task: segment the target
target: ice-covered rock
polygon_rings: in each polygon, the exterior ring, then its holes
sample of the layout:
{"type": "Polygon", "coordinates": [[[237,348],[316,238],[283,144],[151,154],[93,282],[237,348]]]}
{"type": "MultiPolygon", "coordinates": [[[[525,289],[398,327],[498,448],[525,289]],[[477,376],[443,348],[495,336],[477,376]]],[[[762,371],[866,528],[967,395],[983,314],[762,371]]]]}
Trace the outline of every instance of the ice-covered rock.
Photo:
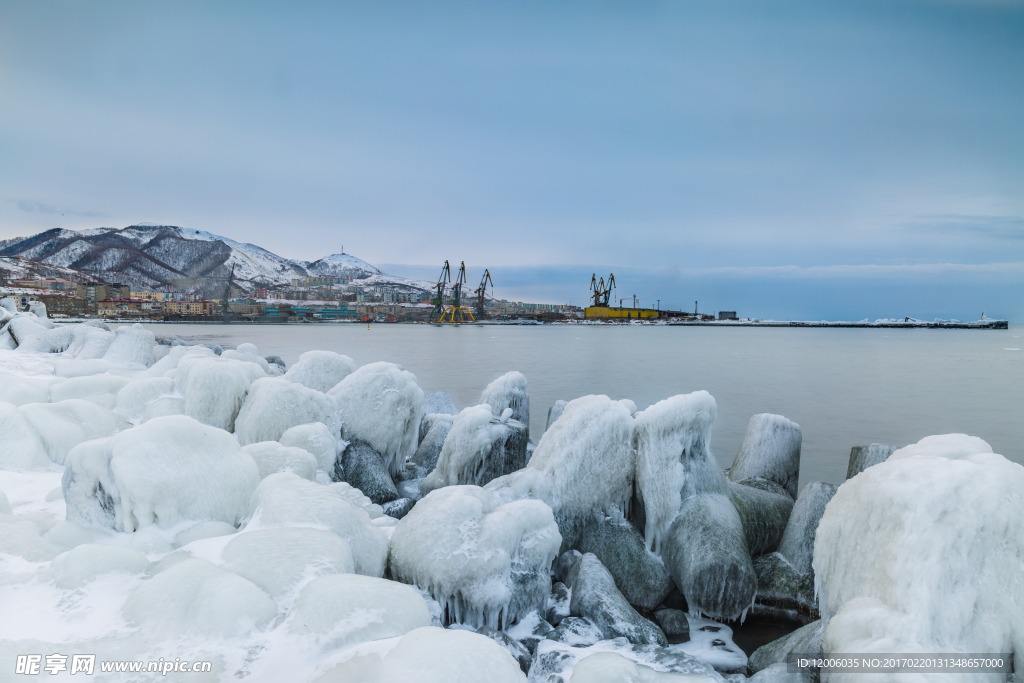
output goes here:
{"type": "Polygon", "coordinates": [[[429,626],[410,631],[399,640],[361,651],[355,650],[340,663],[318,678],[313,683],[394,683],[413,681],[421,683],[525,683],[526,679],[516,661],[507,650],[486,636],[471,631],[444,629],[429,626]]]}
{"type": "Polygon", "coordinates": [[[545,639],[577,647],[592,645],[606,638],[599,627],[588,619],[581,617],[567,616],[562,618],[552,631],[547,634],[545,639]]]}
{"type": "Polygon", "coordinates": [[[654,615],[659,626],[671,642],[684,642],[689,639],[689,623],[685,612],[677,609],[666,608],[657,611],[654,615]]]}
{"type": "Polygon", "coordinates": [[[146,422],[155,418],[176,415],[185,415],[185,403],[184,399],[176,396],[164,396],[153,401],[147,405],[144,411],[140,422],[146,422]]]}
{"type": "MultiPolygon", "coordinates": [[[[25,514],[16,515],[0,515],[0,553],[22,557],[30,562],[43,562],[51,560],[65,549],[55,546],[43,537],[43,532],[49,531],[47,521],[35,515],[25,514]]],[[[48,524],[53,524],[51,519],[48,524]]]]}
{"type": "Polygon", "coordinates": [[[267,594],[248,580],[218,567],[206,560],[189,557],[144,582],[129,595],[122,609],[126,619],[141,626],[146,633],[162,636],[170,636],[227,637],[240,635],[252,629],[264,626],[277,615],[277,605],[267,594]]]}
{"type": "MultiPolygon", "coordinates": [[[[280,443],[285,446],[301,448],[313,454],[316,458],[318,467],[330,476],[334,475],[338,459],[339,444],[338,440],[328,427],[323,422],[314,422],[309,424],[297,425],[286,430],[280,438],[280,443]]],[[[342,477],[335,477],[336,482],[342,477]]]]}
{"type": "Polygon", "coordinates": [[[93,403],[82,399],[68,399],[57,403],[26,404],[20,407],[21,413],[39,436],[50,459],[59,464],[65,464],[69,452],[77,445],[90,440],[107,437],[130,427],[129,423],[120,416],[93,403]]]}
{"type": "Polygon", "coordinates": [[[141,421],[148,405],[154,401],[173,392],[174,388],[174,380],[164,377],[147,377],[130,382],[117,393],[114,411],[125,419],[136,423],[141,421]]]}
{"type": "MultiPolygon", "coordinates": [[[[109,530],[101,530],[94,527],[86,527],[63,519],[42,535],[52,545],[63,550],[70,550],[84,544],[91,543],[100,543],[111,540],[112,535],[109,530]]],[[[61,494],[60,489],[56,489],[57,493],[61,494]]]]}
{"type": "Polygon", "coordinates": [[[706,676],[699,675],[664,673],[635,662],[616,652],[604,652],[591,655],[580,660],[573,669],[571,683],[696,683],[714,680],[706,676]]]}
{"type": "Polygon", "coordinates": [[[148,377],[164,377],[168,372],[177,368],[182,359],[192,356],[200,356],[210,358],[217,357],[209,348],[200,346],[176,346],[170,348],[167,354],[155,361],[151,367],[143,374],[148,377]]]}
{"type": "Polygon", "coordinates": [[[115,336],[103,356],[103,360],[120,365],[133,365],[148,368],[152,361],[152,348],[155,343],[155,338],[153,333],[147,330],[140,324],[119,327],[115,332],[115,336]]]}
{"type": "Polygon", "coordinates": [[[174,545],[178,547],[184,546],[195,541],[211,538],[215,538],[235,534],[238,530],[232,525],[224,522],[212,521],[204,521],[196,524],[178,533],[174,539],[174,545]]]}
{"type": "Polygon", "coordinates": [[[444,414],[453,416],[459,414],[454,402],[449,394],[445,392],[434,392],[425,396],[423,402],[423,413],[425,416],[431,414],[444,414]]]}
{"type": "Polygon", "coordinates": [[[266,373],[256,364],[219,357],[208,357],[200,355],[187,355],[179,361],[174,381],[176,390],[185,398],[185,414],[203,423],[231,432],[235,431],[235,421],[252,384],[257,380],[266,377],[266,373]]]}
{"type": "Polygon", "coordinates": [[[402,519],[414,506],[416,501],[410,498],[400,498],[386,503],[382,505],[383,514],[398,520],[402,519]]]}
{"type": "Polygon", "coordinates": [[[758,478],[728,483],[728,494],[740,517],[744,530],[750,555],[754,557],[765,553],[772,552],[778,547],[788,523],[795,502],[780,485],[768,480],[758,478]]]}
{"type": "Polygon", "coordinates": [[[633,525],[624,519],[620,512],[615,511],[609,516],[599,512],[590,518],[583,527],[575,548],[582,553],[593,553],[614,578],[616,586],[629,603],[651,611],[662,602],[671,590],[671,579],[661,559],[646,549],[643,538],[633,525]]]}
{"type": "Polygon", "coordinates": [[[551,625],[557,627],[570,613],[570,604],[571,592],[567,586],[560,581],[552,584],[551,592],[548,599],[546,612],[544,618],[551,625]]]}
{"type": "Polygon", "coordinates": [[[285,379],[267,377],[253,382],[235,421],[235,432],[241,444],[246,445],[263,441],[278,441],[288,429],[295,426],[318,422],[324,423],[333,434],[338,432],[337,400],[330,396],[285,379]]]}
{"type": "Polygon", "coordinates": [[[25,418],[19,409],[13,404],[0,402],[0,470],[25,470],[49,466],[51,462],[47,450],[35,429],[25,418]]]}
{"type": "Polygon", "coordinates": [[[596,556],[586,552],[570,570],[567,586],[571,588],[570,615],[587,618],[600,629],[604,639],[625,638],[631,643],[668,645],[666,637],[657,626],[642,617],[632,608],[619,591],[612,576],[596,556]]]}
{"type": "Polygon", "coordinates": [[[350,374],[356,370],[356,364],[351,358],[331,351],[314,350],[303,353],[298,360],[284,375],[285,379],[301,384],[315,390],[326,393],[350,374]]]}
{"type": "Polygon", "coordinates": [[[225,350],[220,355],[221,358],[246,362],[258,365],[265,373],[270,374],[270,365],[266,359],[258,355],[258,351],[249,350],[257,348],[251,344],[241,344],[236,350],[225,350]]]}
{"type": "Polygon", "coordinates": [[[552,566],[552,574],[554,579],[564,583],[567,579],[569,572],[582,555],[579,550],[571,549],[560,554],[552,566]]]}
{"type": "Polygon", "coordinates": [[[150,564],[144,553],[121,546],[105,544],[89,544],[80,545],[56,557],[51,564],[50,572],[56,585],[66,589],[74,589],[102,574],[112,572],[122,572],[132,574],[142,574],[150,564]]]}
{"type": "Polygon", "coordinates": [[[528,439],[529,433],[530,416],[529,407],[529,397],[527,393],[527,380],[523,374],[514,370],[503,375],[492,382],[482,392],[479,403],[489,405],[494,415],[499,416],[508,408],[512,409],[511,418],[525,425],[528,439]]]}
{"type": "Polygon", "coordinates": [[[28,403],[38,403],[50,401],[50,389],[54,384],[64,380],[50,377],[24,377],[0,371],[0,402],[9,403],[19,406],[28,403]]]}
{"type": "Polygon", "coordinates": [[[736,482],[753,478],[761,478],[776,482],[783,487],[793,500],[797,497],[802,434],[799,425],[782,416],[765,413],[752,416],[729,474],[729,480],[736,482]]]}
{"type": "Polygon", "coordinates": [[[693,683],[709,681],[722,682],[723,678],[711,665],[678,649],[678,646],[663,647],[656,645],[632,645],[622,640],[609,641],[605,640],[586,646],[575,646],[551,640],[544,640],[538,644],[530,671],[529,682],[534,683],[570,683],[581,680],[587,683],[669,683],[675,681],[693,683]],[[633,674],[631,669],[623,672],[617,659],[603,666],[587,666],[579,679],[576,675],[576,669],[582,661],[604,654],[613,654],[626,659],[636,665],[637,673],[633,674]],[[609,678],[601,678],[600,670],[607,666],[609,678]]]}
{"type": "Polygon", "coordinates": [[[732,629],[726,625],[691,614],[688,619],[690,637],[688,641],[679,644],[673,647],[711,665],[719,672],[727,674],[745,674],[748,660],[746,654],[734,643],[732,629]]]}
{"type": "Polygon", "coordinates": [[[420,487],[424,494],[444,486],[467,484],[482,486],[496,478],[523,468],[526,464],[526,445],[528,437],[525,425],[513,420],[503,421],[492,414],[491,407],[485,404],[463,409],[455,419],[445,439],[434,470],[426,478],[420,487]]]}
{"type": "Polygon", "coordinates": [[[488,626],[500,629],[517,621],[529,612],[543,609],[550,589],[549,569],[561,542],[550,508],[538,500],[522,500],[503,504],[490,492],[475,486],[451,486],[434,491],[425,497],[401,520],[391,536],[389,563],[391,574],[397,580],[414,584],[426,590],[444,607],[444,621],[488,626]]]}
{"type": "Polygon", "coordinates": [[[423,409],[423,393],[417,384],[414,375],[391,363],[379,362],[365,365],[346,377],[327,394],[337,400],[341,413],[343,438],[348,441],[362,440],[382,456],[391,476],[395,477],[404,466],[406,459],[414,453],[423,409]]]}
{"type": "MultiPolygon", "coordinates": [[[[893,453],[886,462],[874,465],[841,485],[828,505],[818,526],[813,565],[825,631],[824,652],[892,653],[983,652],[1024,653],[1024,515],[1024,468],[993,453],[985,441],[960,434],[929,437],[893,453]]],[[[832,672],[830,681],[852,681],[860,675],[832,672]]]]}
{"type": "Polygon", "coordinates": [[[532,657],[531,652],[520,642],[505,632],[494,629],[486,626],[481,626],[476,632],[489,638],[507,650],[512,657],[516,660],[524,674],[528,673],[532,657]]]}
{"type": "Polygon", "coordinates": [[[884,462],[896,449],[897,447],[874,443],[867,446],[854,446],[851,450],[846,478],[850,479],[871,466],[884,462]]]}
{"type": "Polygon", "coordinates": [[[355,440],[350,443],[342,453],[341,460],[346,482],[359,489],[376,504],[382,504],[398,499],[399,494],[382,457],[368,444],[359,440],[355,440]]]}
{"type": "Polygon", "coordinates": [[[107,329],[85,325],[72,326],[72,339],[71,343],[64,352],[65,356],[80,360],[95,360],[102,359],[117,335],[107,329]]]}
{"type": "Polygon", "coordinates": [[[372,524],[370,515],[346,496],[343,484],[325,486],[305,480],[291,473],[277,473],[264,478],[252,495],[250,506],[251,521],[245,527],[246,532],[261,528],[292,527],[310,527],[328,529],[347,542],[352,553],[356,573],[376,577],[383,576],[388,554],[388,539],[384,532],[372,524]]]}
{"type": "Polygon", "coordinates": [[[756,673],[778,664],[786,664],[788,655],[794,653],[814,657],[823,655],[822,646],[823,630],[821,621],[814,621],[778,639],[760,647],[749,657],[748,666],[751,672],[756,673]]]}
{"type": "Polygon", "coordinates": [[[812,566],[815,537],[818,525],[828,503],[834,495],[837,489],[836,485],[820,482],[811,482],[802,489],[797,499],[777,551],[784,556],[798,573],[804,574],[812,572],[812,566]]]}
{"type": "Polygon", "coordinates": [[[818,618],[818,608],[814,590],[814,577],[812,571],[801,572],[795,567],[781,553],[775,552],[755,558],[753,564],[757,580],[757,594],[756,598],[758,605],[799,613],[806,618],[818,618]]]}
{"type": "Polygon", "coordinates": [[[413,630],[431,625],[431,616],[423,597],[413,588],[397,582],[352,574],[331,574],[314,579],[302,589],[290,614],[288,625],[290,631],[305,638],[313,638],[321,650],[332,650],[364,642],[401,636],[413,630]]]}
{"type": "Polygon", "coordinates": [[[445,441],[454,423],[454,416],[437,414],[425,415],[420,427],[427,427],[427,431],[420,437],[419,445],[411,459],[412,464],[426,473],[433,471],[436,465],[445,441]]]}
{"type": "Polygon", "coordinates": [[[168,527],[182,520],[209,520],[237,524],[246,514],[250,497],[259,482],[259,471],[251,457],[241,452],[237,442],[230,434],[182,415],[155,419],[111,437],[78,444],[68,455],[62,485],[69,520],[82,524],[110,527],[127,533],[153,524],[168,527]]]}
{"type": "Polygon", "coordinates": [[[567,403],[565,400],[558,400],[548,409],[545,431],[559,418],[564,410],[567,403]]]}
{"type": "Polygon", "coordinates": [[[274,598],[282,598],[302,582],[327,574],[350,574],[355,572],[355,564],[349,544],[335,533],[320,529],[296,527],[284,527],[248,531],[234,535],[222,551],[223,568],[247,579],[274,598]]]}
{"type": "Polygon", "coordinates": [[[274,441],[254,443],[241,448],[242,452],[251,456],[257,465],[261,479],[278,472],[292,472],[305,479],[313,481],[317,470],[317,462],[315,457],[305,449],[284,446],[274,441]]]}
{"type": "Polygon", "coordinates": [[[551,507],[563,538],[563,551],[574,545],[581,527],[595,511],[609,512],[626,510],[633,491],[634,460],[630,442],[633,430],[633,419],[625,406],[604,396],[587,396],[570,401],[559,420],[543,435],[526,467],[491,482],[485,487],[496,494],[502,502],[525,498],[535,498],[543,501],[551,507]]]}
{"type": "Polygon", "coordinates": [[[54,403],[70,399],[83,399],[96,394],[111,394],[115,395],[131,382],[128,378],[105,374],[91,376],[71,378],[52,385],[49,390],[49,401],[54,403]]]}
{"type": "Polygon", "coordinates": [[[268,363],[269,369],[271,373],[275,372],[275,365],[276,367],[276,374],[281,375],[285,374],[287,370],[287,366],[284,360],[280,356],[274,355],[268,355],[263,357],[268,363]]]}
{"type": "Polygon", "coordinates": [[[8,515],[12,514],[12,509],[8,499],[5,493],[0,489],[0,514],[8,515]]]}

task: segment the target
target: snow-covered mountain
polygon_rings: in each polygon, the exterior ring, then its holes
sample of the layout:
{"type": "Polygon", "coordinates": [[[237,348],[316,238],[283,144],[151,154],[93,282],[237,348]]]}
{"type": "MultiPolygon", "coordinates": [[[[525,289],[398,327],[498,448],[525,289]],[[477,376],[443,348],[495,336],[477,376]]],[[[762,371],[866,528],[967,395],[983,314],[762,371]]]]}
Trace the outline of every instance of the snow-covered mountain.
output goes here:
{"type": "Polygon", "coordinates": [[[287,259],[253,244],[240,242],[208,232],[166,225],[140,224],[121,229],[103,228],[80,231],[54,229],[29,237],[0,241],[0,256],[19,256],[41,265],[69,269],[95,279],[130,283],[135,286],[156,287],[189,281],[201,284],[226,280],[233,266],[235,282],[244,287],[289,285],[293,279],[309,276],[349,276],[365,285],[390,284],[413,289],[427,289],[431,284],[386,275],[373,266],[351,255],[335,254],[310,262],[287,259]]]}

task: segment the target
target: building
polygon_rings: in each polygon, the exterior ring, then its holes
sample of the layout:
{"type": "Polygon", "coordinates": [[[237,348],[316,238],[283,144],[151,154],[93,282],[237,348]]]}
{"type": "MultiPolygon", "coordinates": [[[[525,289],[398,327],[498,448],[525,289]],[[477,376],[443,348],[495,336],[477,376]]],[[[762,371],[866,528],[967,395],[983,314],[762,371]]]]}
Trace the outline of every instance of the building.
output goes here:
{"type": "Polygon", "coordinates": [[[230,301],[228,305],[230,312],[242,315],[264,315],[266,306],[262,303],[249,299],[243,299],[236,301],[230,301]]]}
{"type": "Polygon", "coordinates": [[[96,312],[98,302],[109,299],[127,299],[131,298],[131,293],[130,286],[125,284],[115,283],[110,284],[94,282],[76,284],[76,293],[78,297],[86,300],[89,312],[96,312]]]}
{"type": "Polygon", "coordinates": [[[735,311],[719,311],[718,316],[718,320],[738,320],[737,315],[735,311]]]}
{"type": "Polygon", "coordinates": [[[647,319],[659,317],[660,313],[657,309],[636,308],[622,307],[590,306],[585,309],[585,317],[588,319],[647,319]]]}
{"type": "Polygon", "coordinates": [[[165,302],[164,307],[164,312],[169,315],[194,316],[205,316],[216,315],[220,313],[220,305],[218,302],[205,300],[195,301],[182,300],[165,302]]]}
{"type": "Polygon", "coordinates": [[[146,290],[131,291],[131,298],[136,299],[144,299],[152,301],[164,301],[164,293],[162,292],[146,290]]]}
{"type": "Polygon", "coordinates": [[[40,301],[46,305],[47,313],[48,317],[79,317],[84,316],[87,312],[87,303],[85,299],[71,296],[52,295],[48,296],[39,296],[40,301]]]}
{"type": "Polygon", "coordinates": [[[111,298],[99,301],[96,305],[98,314],[104,317],[149,315],[155,312],[160,313],[159,305],[147,299],[125,298],[111,298]]]}
{"type": "Polygon", "coordinates": [[[265,306],[265,316],[275,318],[287,318],[292,316],[292,308],[290,304],[282,304],[278,306],[265,306]]]}

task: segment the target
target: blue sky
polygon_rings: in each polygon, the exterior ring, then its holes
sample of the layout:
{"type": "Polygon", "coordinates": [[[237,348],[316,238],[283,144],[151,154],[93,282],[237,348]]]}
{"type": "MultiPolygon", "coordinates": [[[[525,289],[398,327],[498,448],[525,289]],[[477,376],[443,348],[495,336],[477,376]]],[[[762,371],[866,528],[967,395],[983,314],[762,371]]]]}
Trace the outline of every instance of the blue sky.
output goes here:
{"type": "Polygon", "coordinates": [[[287,257],[310,259],[344,248],[391,271],[433,277],[445,258],[493,269],[499,295],[541,301],[583,301],[591,272],[616,271],[620,295],[724,309],[761,317],[855,318],[897,315],[974,317],[985,312],[1024,321],[1024,2],[716,2],[257,3],[0,2],[0,239],[52,228],[119,227],[145,221],[183,225],[253,242],[287,257]]]}

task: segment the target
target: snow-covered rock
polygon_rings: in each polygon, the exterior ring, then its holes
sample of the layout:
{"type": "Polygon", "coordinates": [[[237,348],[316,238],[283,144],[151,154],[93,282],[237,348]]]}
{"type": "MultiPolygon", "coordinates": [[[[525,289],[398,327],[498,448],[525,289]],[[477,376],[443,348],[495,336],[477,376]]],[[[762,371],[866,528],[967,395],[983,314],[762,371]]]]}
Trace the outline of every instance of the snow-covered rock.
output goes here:
{"type": "Polygon", "coordinates": [[[494,416],[489,405],[484,404],[464,409],[455,419],[445,439],[434,470],[427,476],[420,488],[424,494],[444,486],[467,484],[482,486],[496,478],[523,468],[526,464],[526,445],[528,438],[526,426],[519,422],[494,416]]]}
{"type": "Polygon", "coordinates": [[[298,360],[284,375],[285,379],[301,384],[315,390],[326,393],[350,374],[356,370],[356,363],[349,357],[329,351],[314,350],[303,353],[298,360]]]}
{"type": "Polygon", "coordinates": [[[288,627],[291,632],[305,639],[312,639],[323,652],[365,642],[398,637],[416,629],[431,626],[431,614],[423,597],[413,588],[398,582],[347,573],[321,576],[308,583],[301,591],[289,616],[288,627]]]}
{"type": "Polygon", "coordinates": [[[318,422],[324,423],[333,434],[338,432],[337,400],[330,396],[285,379],[267,377],[253,382],[235,421],[235,432],[241,444],[246,445],[263,441],[278,441],[288,429],[295,426],[318,422]]]}
{"type": "Polygon", "coordinates": [[[482,392],[479,403],[489,405],[494,415],[499,417],[507,409],[512,409],[511,418],[525,425],[528,438],[530,421],[529,402],[529,397],[527,393],[527,380],[521,372],[511,371],[491,382],[482,392]]]}
{"type": "Polygon", "coordinates": [[[52,385],[49,390],[49,401],[54,403],[70,399],[83,399],[98,394],[112,394],[116,396],[131,381],[127,378],[106,374],[72,378],[52,385]]]}
{"type": "Polygon", "coordinates": [[[401,638],[383,642],[362,650],[354,648],[343,661],[316,679],[313,683],[396,683],[410,681],[421,683],[525,683],[526,679],[519,666],[507,650],[486,636],[471,631],[444,629],[429,626],[410,631],[401,638]]]}
{"type": "Polygon", "coordinates": [[[114,412],[134,423],[140,422],[147,408],[153,401],[170,394],[174,391],[174,380],[166,377],[147,377],[130,382],[117,393],[114,412]]]}
{"type": "Polygon", "coordinates": [[[316,475],[317,467],[317,460],[313,455],[304,449],[285,446],[275,441],[253,443],[241,448],[242,452],[251,456],[257,465],[261,479],[278,472],[291,472],[305,479],[312,481],[316,475]]]}
{"type": "Polygon", "coordinates": [[[50,401],[50,389],[54,384],[64,380],[48,377],[24,377],[0,371],[0,402],[9,403],[18,406],[28,403],[38,403],[50,401]]]}
{"type": "MultiPolygon", "coordinates": [[[[960,434],[929,437],[893,453],[885,462],[870,467],[841,485],[827,506],[818,527],[813,564],[825,630],[823,651],[871,653],[983,652],[1024,653],[1024,533],[1024,468],[993,453],[985,441],[960,434]]],[[[857,674],[831,673],[830,682],[859,680],[857,674]]],[[[1002,680],[997,673],[977,680],[1002,680]]]]}
{"type": "Polygon", "coordinates": [[[435,414],[457,415],[459,411],[456,407],[450,395],[445,392],[435,392],[425,396],[423,403],[423,411],[424,415],[435,414]]]}
{"type": "Polygon", "coordinates": [[[235,431],[235,421],[252,384],[257,380],[266,377],[266,373],[257,364],[220,357],[209,357],[201,355],[187,355],[179,361],[174,381],[176,391],[185,398],[185,414],[203,423],[231,432],[235,431]]]}
{"type": "Polygon", "coordinates": [[[62,485],[69,521],[130,532],[155,524],[165,528],[184,520],[209,520],[237,524],[246,516],[249,500],[259,482],[259,471],[251,457],[241,452],[237,442],[230,434],[182,415],[154,419],[112,437],[81,443],[68,454],[62,485]]]}
{"type": "Polygon", "coordinates": [[[534,610],[543,609],[550,589],[549,569],[562,542],[549,507],[540,501],[522,500],[503,504],[489,491],[473,486],[451,486],[434,491],[425,497],[401,520],[391,536],[389,564],[392,576],[398,580],[414,584],[427,591],[443,606],[445,621],[502,629],[534,610]]]}
{"type": "Polygon", "coordinates": [[[854,446],[851,450],[846,478],[850,479],[869,467],[885,461],[896,449],[897,447],[874,443],[867,446],[854,446]]]}
{"type": "Polygon", "coordinates": [[[264,626],[277,616],[277,604],[263,591],[246,579],[218,567],[205,559],[189,558],[177,563],[144,582],[129,595],[122,609],[126,619],[142,627],[145,633],[157,636],[172,637],[188,634],[194,637],[227,637],[240,635],[252,629],[264,626]]]}
{"type": "Polygon", "coordinates": [[[326,574],[350,574],[355,572],[355,564],[349,544],[335,533],[320,529],[297,527],[284,527],[248,531],[234,535],[222,551],[223,568],[247,579],[276,599],[284,597],[301,583],[326,574]]]}
{"type": "Polygon", "coordinates": [[[388,554],[388,539],[384,532],[372,523],[369,513],[350,499],[342,485],[323,486],[303,479],[294,474],[286,472],[273,474],[262,480],[252,495],[250,506],[250,521],[245,527],[246,532],[262,528],[293,527],[312,527],[330,530],[342,538],[351,550],[356,573],[376,577],[383,576],[388,554]]]}
{"type": "Polygon", "coordinates": [[[834,495],[837,489],[836,485],[820,482],[811,482],[802,489],[795,503],[777,551],[783,555],[799,573],[811,573],[815,539],[818,525],[828,503],[834,495]]]}
{"type": "Polygon", "coordinates": [[[567,403],[565,400],[558,400],[548,409],[545,431],[559,418],[564,410],[567,403]]]}
{"type": "Polygon", "coordinates": [[[574,545],[580,528],[595,511],[609,512],[626,510],[633,492],[634,457],[631,447],[633,420],[627,407],[604,396],[587,396],[570,401],[560,419],[543,435],[526,468],[491,481],[485,488],[493,492],[504,502],[525,498],[535,498],[543,501],[551,507],[563,538],[563,550],[574,545]]]}
{"type": "Polygon", "coordinates": [[[49,466],[51,462],[47,450],[35,429],[25,418],[16,405],[0,402],[0,470],[25,470],[49,466]]]}
{"type": "Polygon", "coordinates": [[[802,433],[798,425],[782,416],[765,413],[752,416],[736,457],[729,472],[729,480],[736,482],[753,478],[761,478],[776,482],[783,487],[792,499],[797,498],[802,433]]]}
{"type": "Polygon", "coordinates": [[[264,358],[259,356],[255,346],[251,344],[241,344],[236,350],[226,350],[221,353],[219,357],[226,360],[234,360],[258,365],[267,375],[271,374],[270,363],[264,358]]]}
{"type": "Polygon", "coordinates": [[[348,441],[362,440],[382,456],[392,477],[396,476],[409,456],[415,452],[423,405],[423,393],[417,384],[414,375],[391,363],[379,362],[365,365],[346,377],[327,394],[337,400],[341,413],[343,438],[348,441]]]}
{"type": "Polygon", "coordinates": [[[90,440],[107,437],[130,427],[129,423],[120,416],[89,401],[78,399],[69,399],[56,403],[23,404],[20,410],[25,419],[35,430],[43,444],[50,459],[59,464],[65,464],[69,452],[77,445],[90,440]]]}
{"type": "Polygon", "coordinates": [[[434,414],[424,416],[421,428],[427,427],[426,431],[421,435],[418,447],[410,460],[413,465],[423,471],[424,475],[434,470],[446,439],[454,423],[454,416],[434,414]]]}
{"type": "Polygon", "coordinates": [[[399,494],[394,482],[391,478],[383,458],[368,444],[359,440],[354,440],[344,450],[341,457],[341,462],[345,478],[348,483],[360,490],[376,504],[388,503],[399,498],[399,494]]]}
{"type": "Polygon", "coordinates": [[[155,343],[155,337],[153,333],[147,330],[140,324],[119,327],[115,332],[115,336],[103,356],[103,360],[119,365],[138,366],[148,368],[152,361],[152,348],[155,343]]]}
{"type": "MultiPolygon", "coordinates": [[[[325,471],[328,476],[334,476],[336,464],[338,460],[339,444],[338,440],[327,426],[321,422],[314,422],[309,424],[297,425],[286,430],[280,438],[280,443],[284,446],[302,448],[316,457],[318,469],[325,471]]],[[[334,477],[336,481],[341,477],[334,477]]]]}
{"type": "Polygon", "coordinates": [[[638,614],[629,604],[616,587],[614,579],[597,557],[590,553],[585,553],[570,570],[567,585],[571,590],[570,614],[588,619],[599,628],[604,639],[624,638],[634,644],[656,644],[667,646],[668,640],[658,627],[638,614]]]}
{"type": "Polygon", "coordinates": [[[51,563],[50,572],[56,586],[67,589],[74,589],[102,574],[112,572],[122,572],[130,574],[140,574],[148,568],[150,563],[143,553],[123,546],[87,543],[79,545],[55,558],[51,563]]]}

